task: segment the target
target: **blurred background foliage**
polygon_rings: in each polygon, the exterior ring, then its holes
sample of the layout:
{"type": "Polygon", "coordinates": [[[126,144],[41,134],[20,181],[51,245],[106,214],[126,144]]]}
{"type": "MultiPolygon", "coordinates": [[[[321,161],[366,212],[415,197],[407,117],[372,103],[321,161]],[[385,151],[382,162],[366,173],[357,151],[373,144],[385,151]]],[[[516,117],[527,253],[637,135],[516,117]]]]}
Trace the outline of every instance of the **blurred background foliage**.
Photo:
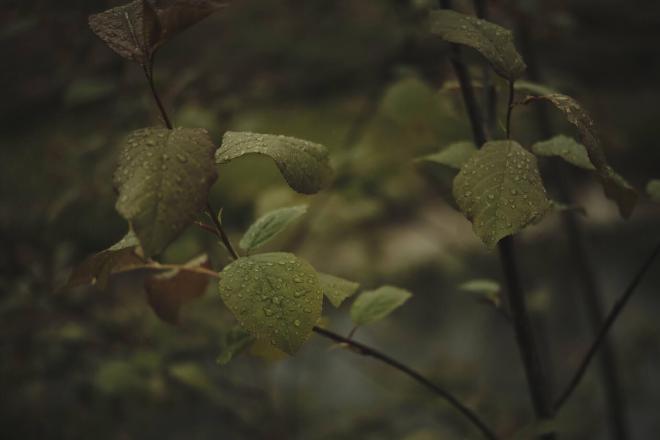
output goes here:
{"type": "MultiPolygon", "coordinates": [[[[296,357],[277,361],[241,356],[222,368],[215,361],[234,322],[211,286],[203,299],[186,308],[179,328],[160,322],[146,304],[140,272],[115,277],[105,291],[94,287],[57,292],[77,261],[118,241],[127,227],[115,211],[111,178],[120,141],[130,130],[160,122],[139,68],[118,58],[88,30],[86,16],[119,4],[106,0],[4,1],[0,7],[3,98],[0,102],[0,291],[0,422],[5,438],[222,439],[443,439],[478,438],[453,410],[394,371],[313,338],[296,357]]],[[[442,176],[420,174],[412,159],[470,135],[458,90],[442,85],[451,79],[446,46],[425,35],[418,18],[433,0],[368,0],[360,1],[234,0],[230,6],[180,35],[158,53],[156,73],[158,85],[177,125],[208,128],[218,144],[225,129],[285,134],[327,144],[338,174],[332,189],[312,198],[291,193],[270,161],[248,157],[222,167],[212,195],[213,206],[224,207],[224,221],[235,241],[257,215],[276,207],[310,203],[307,219],[267,247],[295,251],[320,270],[358,281],[367,289],[386,282],[410,289],[416,296],[387,320],[359,331],[356,337],[414,366],[459,395],[506,436],[531,421],[525,382],[511,328],[503,317],[457,287],[469,279],[501,277],[498,261],[472,234],[470,224],[443,199],[442,176]]],[[[660,2],[602,0],[492,0],[492,20],[515,30],[535,52],[547,85],[578,98],[600,123],[612,163],[637,187],[660,175],[658,104],[660,100],[660,2]]],[[[591,338],[559,215],[555,213],[520,236],[520,262],[555,388],[565,383],[591,338]]],[[[650,439],[660,434],[660,383],[659,270],[654,270],[647,279],[613,331],[634,439],[650,439]]],[[[631,220],[623,222],[589,176],[568,169],[573,195],[588,214],[583,217],[590,251],[607,305],[621,292],[657,237],[659,209],[643,201],[631,220]]],[[[602,393],[593,369],[558,421],[566,439],[607,439],[602,393]]],[[[202,232],[190,229],[165,252],[165,261],[180,262],[206,251],[217,268],[228,262],[226,254],[202,232]]],[[[527,144],[540,138],[532,111],[521,108],[514,118],[515,135],[527,144]]],[[[325,307],[332,328],[345,333],[350,327],[346,312],[325,307]]],[[[475,78],[482,76],[479,59],[470,53],[475,78]]],[[[550,167],[544,175],[552,192],[553,175],[550,167]]],[[[558,118],[557,131],[572,133],[558,118]]],[[[458,6],[467,13],[472,2],[462,1],[458,6]]]]}

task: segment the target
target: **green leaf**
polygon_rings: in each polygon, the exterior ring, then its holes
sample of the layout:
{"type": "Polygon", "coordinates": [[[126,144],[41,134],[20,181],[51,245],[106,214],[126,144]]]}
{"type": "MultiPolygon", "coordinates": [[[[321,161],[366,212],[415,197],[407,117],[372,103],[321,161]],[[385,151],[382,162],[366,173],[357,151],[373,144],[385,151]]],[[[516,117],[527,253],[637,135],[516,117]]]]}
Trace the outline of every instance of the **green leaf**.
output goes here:
{"type": "Polygon", "coordinates": [[[483,299],[484,301],[494,305],[495,307],[499,307],[501,304],[501,288],[498,282],[488,279],[474,279],[476,280],[471,280],[464,283],[459,286],[460,290],[474,294],[483,299]]]}
{"type": "Polygon", "coordinates": [[[603,187],[606,196],[617,203],[622,217],[626,218],[630,217],[637,201],[638,196],[636,191],[625,179],[615,172],[608,163],[603,149],[601,145],[600,136],[596,126],[589,114],[571,97],[556,93],[542,96],[528,97],[523,103],[527,103],[537,100],[543,100],[551,103],[564,114],[568,121],[578,129],[581,143],[586,147],[590,162],[594,165],[596,172],[603,187]]]}
{"type": "Polygon", "coordinates": [[[350,312],[351,318],[356,325],[362,325],[372,323],[380,320],[384,318],[406,302],[412,295],[410,292],[393,286],[383,286],[378,289],[361,293],[353,303],[350,312]]]}
{"type": "Polygon", "coordinates": [[[236,158],[249,154],[261,154],[269,157],[274,160],[281,173],[291,188],[300,193],[311,194],[318,192],[328,184],[333,173],[329,163],[328,150],[322,145],[299,139],[280,135],[260,134],[244,132],[228,132],[224,134],[222,146],[216,153],[216,163],[221,164],[226,163],[236,158]]]}
{"type": "Polygon", "coordinates": [[[550,157],[559,157],[575,166],[592,171],[595,169],[589,158],[586,148],[572,138],[563,135],[559,135],[550,139],[535,143],[531,148],[536,155],[550,157]]]}
{"type": "Polygon", "coordinates": [[[512,32],[493,23],[450,10],[436,10],[430,12],[430,32],[439,36],[448,42],[467,46],[476,50],[487,59],[497,73],[508,80],[514,80],[522,76],[527,67],[515,47],[512,32]]]}
{"type": "Polygon", "coordinates": [[[468,159],[473,154],[478,150],[473,143],[469,141],[462,141],[451,144],[439,152],[418,158],[417,161],[442,165],[459,170],[468,159]]]}
{"type": "Polygon", "coordinates": [[[136,0],[126,4],[89,16],[89,25],[93,32],[121,57],[134,61],[144,66],[149,66],[157,49],[173,36],[206,17],[224,5],[220,2],[205,0],[136,0]]]}
{"type": "Polygon", "coordinates": [[[219,284],[219,292],[224,302],[245,329],[254,336],[269,341],[275,346],[290,354],[294,354],[307,339],[321,314],[323,293],[316,272],[308,263],[289,253],[265,253],[239,259],[224,268],[219,284]]]}
{"type": "MultiPolygon", "coordinates": [[[[148,302],[158,317],[167,323],[175,325],[179,323],[180,308],[202,296],[206,290],[210,278],[206,275],[189,271],[177,269],[146,278],[145,283],[145,289],[147,293],[148,302]]],[[[185,264],[184,267],[194,268],[201,267],[209,268],[207,255],[202,255],[185,264]]]]}
{"type": "Polygon", "coordinates": [[[486,144],[466,162],[454,181],[454,196],[460,209],[473,224],[474,231],[489,248],[493,248],[501,238],[516,233],[525,227],[540,220],[551,207],[541,180],[536,158],[514,141],[493,141],[486,144]]]}
{"type": "Polygon", "coordinates": [[[656,202],[660,202],[660,179],[656,179],[649,181],[646,187],[646,191],[652,201],[656,202]]]}
{"type": "Polygon", "coordinates": [[[213,160],[213,153],[216,148],[210,139],[206,130],[178,128],[171,130],[163,128],[146,128],[134,132],[129,135],[120,156],[118,168],[114,176],[114,183],[119,196],[116,207],[119,212],[132,226],[147,257],[160,253],[169,243],[175,239],[205,206],[209,190],[217,176],[213,160]]]}
{"type": "Polygon", "coordinates": [[[344,300],[353,295],[359,289],[359,284],[342,278],[327,274],[319,273],[318,276],[321,287],[325,295],[334,307],[338,308],[344,300]]]}
{"type": "Polygon", "coordinates": [[[261,217],[254,223],[249,228],[240,241],[239,246],[248,252],[261,246],[272,239],[290,224],[307,212],[307,205],[298,205],[300,206],[287,207],[274,210],[261,217]]]}
{"type": "Polygon", "coordinates": [[[249,345],[255,341],[255,339],[250,333],[246,331],[240,326],[236,326],[225,334],[222,350],[217,359],[217,363],[220,365],[226,365],[235,357],[246,349],[249,345]]]}
{"type": "Polygon", "coordinates": [[[131,230],[120,241],[106,250],[90,256],[74,269],[66,284],[62,289],[68,289],[84,285],[93,284],[98,283],[103,289],[107,284],[108,278],[112,274],[141,268],[145,266],[146,262],[139,254],[139,242],[131,230]]]}

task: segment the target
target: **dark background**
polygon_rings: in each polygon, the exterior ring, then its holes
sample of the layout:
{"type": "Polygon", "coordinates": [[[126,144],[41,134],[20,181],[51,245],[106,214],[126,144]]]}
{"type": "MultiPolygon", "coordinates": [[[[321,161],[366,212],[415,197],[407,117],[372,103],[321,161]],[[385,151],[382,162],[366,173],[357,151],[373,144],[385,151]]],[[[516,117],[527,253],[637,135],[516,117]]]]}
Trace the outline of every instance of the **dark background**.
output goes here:
{"type": "MultiPolygon", "coordinates": [[[[4,1],[0,9],[1,98],[0,105],[0,424],[4,438],[221,439],[476,439],[478,434],[447,405],[394,371],[313,338],[295,358],[272,362],[244,355],[223,368],[215,363],[225,333],[234,323],[214,289],[186,310],[179,329],[160,322],[145,303],[141,274],[118,275],[108,287],[56,292],[77,262],[119,240],[127,226],[115,211],[111,178],[120,141],[130,130],[160,122],[139,67],[116,56],[88,30],[86,15],[120,4],[108,1],[4,1]]],[[[158,53],[156,80],[176,125],[208,128],[218,144],[225,129],[293,135],[328,145],[338,176],[332,189],[316,197],[303,197],[289,190],[270,161],[249,157],[221,167],[211,200],[224,208],[225,223],[235,241],[256,216],[273,207],[310,202],[310,217],[269,247],[296,251],[322,271],[344,276],[369,289],[385,283],[410,288],[414,299],[383,322],[361,329],[356,337],[421,370],[475,408],[506,437],[533,419],[512,328],[500,315],[457,287],[473,278],[501,278],[497,254],[486,250],[471,232],[470,224],[444,201],[436,187],[417,172],[411,160],[470,135],[458,91],[438,89],[451,77],[446,46],[424,34],[418,18],[434,1],[236,0],[226,9],[181,34],[158,53]]],[[[660,3],[649,1],[490,1],[492,20],[515,30],[527,59],[537,59],[545,84],[580,99],[599,124],[611,163],[638,188],[660,175],[660,3]]],[[[591,339],[574,263],[557,213],[524,232],[518,240],[521,268],[556,393],[565,384],[591,339]]],[[[660,271],[656,264],[612,331],[633,439],[645,440],[660,436],[660,325],[660,271]]],[[[658,238],[659,208],[643,200],[631,220],[623,221],[592,178],[565,166],[574,198],[588,213],[582,217],[589,251],[608,308],[625,287],[658,238]]],[[[595,365],[558,419],[563,439],[607,439],[607,420],[595,365]]],[[[190,228],[162,257],[178,263],[207,251],[218,268],[227,261],[227,256],[202,233],[190,228]]],[[[526,144],[541,138],[531,108],[521,108],[514,117],[514,135],[526,144]]],[[[348,332],[347,305],[338,311],[325,307],[333,330],[348,332]]],[[[474,77],[481,77],[481,59],[468,52],[474,77]]],[[[572,130],[551,113],[556,131],[571,134],[572,130]]],[[[558,176],[543,168],[551,193],[558,176]]],[[[458,2],[464,12],[472,2],[458,2]]]]}

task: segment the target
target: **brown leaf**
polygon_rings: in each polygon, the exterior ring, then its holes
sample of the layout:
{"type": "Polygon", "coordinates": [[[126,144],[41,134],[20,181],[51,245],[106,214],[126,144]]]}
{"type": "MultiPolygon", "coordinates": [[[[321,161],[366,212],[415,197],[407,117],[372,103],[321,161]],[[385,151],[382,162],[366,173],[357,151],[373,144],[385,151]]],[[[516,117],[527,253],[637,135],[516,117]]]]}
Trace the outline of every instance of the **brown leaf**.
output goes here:
{"type": "Polygon", "coordinates": [[[537,100],[543,100],[551,103],[562,112],[568,121],[578,129],[581,140],[587,150],[589,159],[596,169],[596,173],[603,187],[606,196],[617,203],[622,217],[629,218],[637,202],[638,195],[635,189],[609,165],[601,143],[597,127],[591,117],[576,100],[568,96],[557,93],[539,96],[531,96],[525,99],[524,104],[537,100]]]}
{"type": "MultiPolygon", "coordinates": [[[[149,277],[145,281],[145,287],[149,304],[159,318],[168,323],[175,325],[179,323],[180,309],[186,304],[203,295],[207,287],[209,280],[209,276],[191,271],[177,269],[149,277]]],[[[185,264],[186,267],[209,267],[207,255],[202,255],[185,264]]]]}
{"type": "Polygon", "coordinates": [[[74,288],[84,285],[95,284],[99,284],[101,288],[105,288],[110,275],[117,273],[141,268],[145,266],[146,262],[139,254],[139,244],[134,234],[130,231],[123,239],[111,247],[87,258],[73,270],[66,285],[61,290],[74,288]]]}
{"type": "Polygon", "coordinates": [[[113,50],[122,57],[136,62],[144,66],[150,67],[153,56],[157,49],[175,35],[205,18],[225,5],[219,1],[207,0],[135,0],[125,5],[117,7],[89,16],[89,24],[92,30],[113,50]]]}

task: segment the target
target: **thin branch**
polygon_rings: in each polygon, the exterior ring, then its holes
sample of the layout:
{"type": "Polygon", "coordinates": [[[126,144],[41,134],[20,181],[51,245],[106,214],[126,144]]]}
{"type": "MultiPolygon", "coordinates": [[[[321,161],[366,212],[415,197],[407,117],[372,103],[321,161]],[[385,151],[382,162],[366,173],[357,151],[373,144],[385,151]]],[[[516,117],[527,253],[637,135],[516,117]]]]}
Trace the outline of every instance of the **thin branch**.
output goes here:
{"type": "Polygon", "coordinates": [[[222,225],[215,215],[210,203],[207,203],[207,214],[211,219],[216,229],[217,235],[220,240],[221,240],[233,259],[236,260],[240,257],[232,245],[231,242],[222,225]]]}
{"type": "Polygon", "coordinates": [[[512,112],[514,107],[515,87],[515,80],[510,80],[508,84],[508,99],[506,119],[506,138],[509,139],[511,138],[511,122],[512,112]]]}
{"type": "Polygon", "coordinates": [[[219,237],[218,232],[215,227],[209,225],[199,221],[195,221],[193,224],[199,228],[214,235],[214,236],[219,237]]]}
{"type": "Polygon", "coordinates": [[[579,384],[595,354],[606,339],[607,334],[620,315],[628,301],[660,252],[660,244],[659,242],[640,268],[631,282],[616,303],[604,322],[602,327],[581,363],[573,377],[569,382],[565,390],[557,400],[554,407],[557,412],[572,394],[579,384]]]}
{"type": "MultiPolygon", "coordinates": [[[[540,420],[553,418],[554,414],[550,400],[546,376],[542,366],[538,345],[533,337],[533,330],[520,280],[520,275],[515,258],[513,237],[509,236],[500,241],[498,248],[500,252],[500,259],[504,273],[513,322],[519,349],[522,358],[531,397],[536,417],[540,420]]],[[[452,63],[461,88],[467,109],[478,108],[472,89],[470,75],[460,57],[460,52],[455,51],[452,63]]],[[[469,112],[473,136],[476,144],[479,148],[486,140],[480,118],[476,118],[469,112]]],[[[555,438],[554,433],[542,434],[542,438],[548,440],[555,438]]],[[[443,0],[441,5],[445,8],[451,8],[451,0],[443,0]]]]}
{"type": "Polygon", "coordinates": [[[152,59],[149,66],[145,65],[143,66],[143,70],[153,96],[165,124],[168,129],[173,129],[172,123],[162,102],[158,92],[156,88],[155,83],[153,71],[153,59],[152,59]]]}
{"type": "Polygon", "coordinates": [[[362,355],[374,358],[394,368],[407,375],[437,395],[444,399],[451,405],[468,419],[473,425],[479,429],[485,438],[492,440],[497,440],[497,436],[491,428],[483,421],[475,413],[449,392],[435,384],[418,372],[396,360],[372,348],[348,338],[319,327],[314,327],[313,331],[320,335],[332,340],[338,343],[347,345],[355,352],[362,355]]]}

